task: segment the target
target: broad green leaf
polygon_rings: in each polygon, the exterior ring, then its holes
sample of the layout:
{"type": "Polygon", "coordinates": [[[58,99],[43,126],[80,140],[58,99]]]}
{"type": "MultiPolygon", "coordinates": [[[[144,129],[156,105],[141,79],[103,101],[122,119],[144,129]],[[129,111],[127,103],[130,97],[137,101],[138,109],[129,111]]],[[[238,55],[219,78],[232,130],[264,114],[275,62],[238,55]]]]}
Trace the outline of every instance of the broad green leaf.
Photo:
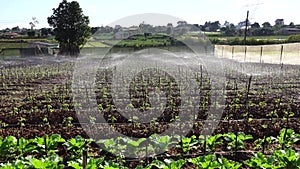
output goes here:
{"type": "Polygon", "coordinates": [[[43,160],[39,160],[34,158],[34,160],[33,158],[31,162],[34,168],[43,169],[41,168],[46,168],[43,160]]]}
{"type": "Polygon", "coordinates": [[[82,169],[82,166],[80,164],[73,161],[69,162],[68,161],[68,166],[73,167],[75,169],[82,169]]]}
{"type": "Polygon", "coordinates": [[[132,140],[131,139],[128,143],[128,144],[134,147],[138,147],[141,143],[147,140],[146,138],[141,138],[136,141],[132,140]]]}

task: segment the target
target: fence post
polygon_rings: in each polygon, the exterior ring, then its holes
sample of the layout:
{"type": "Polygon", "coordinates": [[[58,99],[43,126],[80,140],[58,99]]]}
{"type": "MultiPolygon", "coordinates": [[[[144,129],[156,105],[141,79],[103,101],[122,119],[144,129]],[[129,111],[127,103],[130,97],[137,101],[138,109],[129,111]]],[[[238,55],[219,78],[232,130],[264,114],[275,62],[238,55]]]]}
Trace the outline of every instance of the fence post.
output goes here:
{"type": "Polygon", "coordinates": [[[84,169],[86,169],[87,163],[87,149],[85,148],[83,148],[83,154],[82,167],[84,169]]]}
{"type": "Polygon", "coordinates": [[[47,156],[48,153],[47,140],[47,135],[44,135],[44,147],[45,145],[44,149],[47,156]]]}
{"type": "Polygon", "coordinates": [[[232,60],[234,56],[234,46],[232,46],[232,60]]]}
{"type": "Polygon", "coordinates": [[[224,46],[222,46],[222,59],[224,56],[224,46]]]}
{"type": "Polygon", "coordinates": [[[262,63],[263,50],[263,46],[261,46],[260,57],[260,63],[262,63]]]}
{"type": "Polygon", "coordinates": [[[300,55],[300,44],[298,44],[298,58],[300,55]]]}
{"type": "Polygon", "coordinates": [[[280,64],[282,64],[283,58],[283,51],[284,47],[285,46],[281,45],[281,49],[280,60],[280,64]]]}
{"type": "Polygon", "coordinates": [[[246,62],[247,50],[247,46],[245,46],[245,51],[244,49],[245,54],[244,57],[244,62],[246,62]]]}

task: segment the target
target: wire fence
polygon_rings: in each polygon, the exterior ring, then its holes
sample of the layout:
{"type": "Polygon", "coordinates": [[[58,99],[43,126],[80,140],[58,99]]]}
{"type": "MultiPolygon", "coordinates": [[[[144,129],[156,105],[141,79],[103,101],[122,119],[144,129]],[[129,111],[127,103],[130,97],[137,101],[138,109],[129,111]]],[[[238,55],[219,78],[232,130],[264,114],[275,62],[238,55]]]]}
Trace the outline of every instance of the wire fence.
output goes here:
{"type": "Polygon", "coordinates": [[[238,46],[220,45],[216,45],[215,48],[215,55],[221,58],[226,58],[235,60],[241,62],[265,63],[276,64],[284,64],[299,65],[300,63],[300,43],[293,43],[291,44],[283,44],[273,45],[251,46],[238,46]]]}

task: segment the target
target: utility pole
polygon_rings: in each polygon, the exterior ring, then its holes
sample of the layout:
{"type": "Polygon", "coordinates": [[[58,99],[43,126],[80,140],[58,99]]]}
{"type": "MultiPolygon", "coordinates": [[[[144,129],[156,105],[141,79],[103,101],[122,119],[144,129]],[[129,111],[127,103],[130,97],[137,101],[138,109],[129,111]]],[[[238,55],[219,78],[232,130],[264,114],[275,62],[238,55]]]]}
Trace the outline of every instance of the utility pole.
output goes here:
{"type": "MultiPolygon", "coordinates": [[[[246,61],[247,49],[246,43],[247,39],[247,34],[248,28],[249,24],[248,26],[249,20],[249,9],[247,10],[246,25],[245,29],[244,40],[245,52],[244,61],[246,61]]],[[[248,7],[247,8],[249,7],[256,6],[253,10],[252,8],[252,14],[251,19],[253,19],[253,15],[256,11],[257,10],[257,6],[261,5],[264,3],[260,3],[260,0],[257,0],[257,3],[253,4],[249,4],[244,7],[248,7]]]]}
{"type": "Polygon", "coordinates": [[[244,36],[244,45],[246,45],[247,33],[248,28],[249,16],[249,10],[247,11],[246,24],[244,36]]]}
{"type": "Polygon", "coordinates": [[[246,43],[247,37],[248,24],[249,20],[249,10],[247,11],[246,24],[244,37],[244,41],[245,51],[244,61],[246,61],[247,49],[246,43]]]}

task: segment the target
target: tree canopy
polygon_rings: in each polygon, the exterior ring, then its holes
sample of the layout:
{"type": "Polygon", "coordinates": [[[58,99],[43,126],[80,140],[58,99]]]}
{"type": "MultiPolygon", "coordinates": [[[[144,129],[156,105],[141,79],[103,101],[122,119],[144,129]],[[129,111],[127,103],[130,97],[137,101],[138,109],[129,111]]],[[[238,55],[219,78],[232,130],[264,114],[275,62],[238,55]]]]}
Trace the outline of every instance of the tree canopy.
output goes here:
{"type": "Polygon", "coordinates": [[[52,16],[48,17],[48,24],[54,28],[55,39],[59,42],[60,50],[59,54],[63,55],[67,55],[76,56],[80,53],[80,48],[87,40],[87,39],[91,34],[89,24],[89,17],[84,15],[82,10],[78,2],[74,1],[68,3],[67,0],[63,0],[55,10],[54,8],[52,16]]]}
{"type": "Polygon", "coordinates": [[[269,22],[265,22],[261,25],[263,25],[263,28],[268,28],[272,27],[270,23],[269,22]]]}
{"type": "Polygon", "coordinates": [[[253,24],[251,24],[251,28],[260,28],[260,24],[256,22],[253,24]]]}

